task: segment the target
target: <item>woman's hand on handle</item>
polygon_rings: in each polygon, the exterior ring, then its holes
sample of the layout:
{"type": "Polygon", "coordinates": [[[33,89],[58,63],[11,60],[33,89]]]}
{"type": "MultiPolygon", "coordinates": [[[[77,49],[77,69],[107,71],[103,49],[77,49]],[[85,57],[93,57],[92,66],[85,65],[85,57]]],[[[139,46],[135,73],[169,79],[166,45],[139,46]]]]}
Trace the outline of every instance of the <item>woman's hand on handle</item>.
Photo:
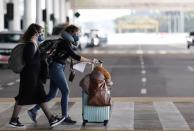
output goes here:
{"type": "Polygon", "coordinates": [[[82,56],[81,57],[80,62],[85,62],[92,63],[93,61],[94,60],[86,58],[82,56]]]}
{"type": "Polygon", "coordinates": [[[99,63],[101,62],[97,59],[96,58],[90,59],[83,57],[82,56],[80,61],[83,62],[87,62],[92,64],[99,63]]]}
{"type": "Polygon", "coordinates": [[[95,58],[92,59],[92,64],[99,63],[99,60],[95,58]]]}

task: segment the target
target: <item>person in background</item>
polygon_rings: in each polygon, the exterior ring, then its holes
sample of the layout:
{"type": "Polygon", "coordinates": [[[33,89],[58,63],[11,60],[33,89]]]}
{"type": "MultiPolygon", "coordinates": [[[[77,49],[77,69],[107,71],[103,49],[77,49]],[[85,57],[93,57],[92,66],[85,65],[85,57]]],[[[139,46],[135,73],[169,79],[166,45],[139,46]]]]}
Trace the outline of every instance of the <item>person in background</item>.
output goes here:
{"type": "MultiPolygon", "coordinates": [[[[61,100],[61,104],[62,116],[65,117],[64,123],[73,124],[77,123],[75,122],[77,121],[72,120],[68,113],[68,106],[69,92],[69,88],[65,74],[65,70],[68,57],[69,58],[73,58],[73,59],[78,61],[83,62],[93,63],[99,61],[96,59],[89,59],[79,55],[74,52],[73,47],[73,46],[77,46],[77,42],[79,41],[79,34],[80,30],[77,26],[73,25],[70,25],[66,27],[66,28],[61,34],[62,39],[63,39],[58,45],[55,52],[50,58],[49,66],[50,84],[50,90],[47,96],[47,101],[48,101],[55,97],[58,89],[60,90],[62,95],[61,100]]],[[[39,104],[38,106],[37,104],[36,106],[29,110],[28,109],[28,113],[30,117],[35,123],[37,122],[36,118],[37,114],[37,112],[40,108],[39,104]]]]}
{"type": "Polygon", "coordinates": [[[43,84],[45,81],[47,75],[44,70],[46,67],[42,66],[45,65],[41,59],[40,54],[38,47],[38,41],[42,41],[43,39],[43,29],[40,25],[36,24],[31,24],[26,31],[23,36],[22,42],[26,44],[23,51],[23,58],[25,62],[25,65],[23,69],[20,74],[20,78],[19,91],[18,95],[15,98],[15,104],[14,108],[13,113],[9,122],[9,125],[13,127],[25,127],[19,120],[18,116],[20,112],[23,105],[28,105],[35,104],[39,105],[45,114],[49,122],[51,127],[53,127],[61,123],[65,118],[65,116],[59,118],[55,116],[48,110],[47,103],[46,95],[43,84]]]}

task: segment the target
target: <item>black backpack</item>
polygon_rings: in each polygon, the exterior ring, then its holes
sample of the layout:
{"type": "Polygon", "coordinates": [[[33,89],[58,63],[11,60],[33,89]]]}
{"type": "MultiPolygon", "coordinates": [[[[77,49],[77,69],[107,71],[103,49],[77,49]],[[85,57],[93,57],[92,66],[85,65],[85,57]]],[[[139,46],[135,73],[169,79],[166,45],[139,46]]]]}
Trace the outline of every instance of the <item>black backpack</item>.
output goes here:
{"type": "Polygon", "coordinates": [[[49,63],[53,62],[50,60],[55,53],[57,47],[59,43],[63,41],[63,39],[58,38],[60,39],[58,39],[46,40],[42,43],[39,45],[39,49],[41,57],[41,65],[42,63],[44,68],[41,69],[41,74],[45,74],[40,76],[46,76],[46,78],[44,77],[42,77],[42,82],[46,83],[46,79],[49,78],[49,63]]]}
{"type": "Polygon", "coordinates": [[[40,44],[39,48],[42,60],[43,59],[48,59],[53,56],[59,43],[63,41],[63,39],[59,39],[61,38],[58,39],[46,40],[42,43],[40,44]]]}

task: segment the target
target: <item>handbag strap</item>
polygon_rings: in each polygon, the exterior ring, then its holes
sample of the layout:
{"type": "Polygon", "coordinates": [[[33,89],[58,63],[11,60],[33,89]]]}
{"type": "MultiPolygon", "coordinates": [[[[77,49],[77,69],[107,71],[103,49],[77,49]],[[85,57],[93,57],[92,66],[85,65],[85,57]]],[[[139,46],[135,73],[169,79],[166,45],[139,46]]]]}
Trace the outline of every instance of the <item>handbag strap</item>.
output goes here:
{"type": "Polygon", "coordinates": [[[73,70],[73,60],[71,58],[70,63],[70,70],[73,70]]]}

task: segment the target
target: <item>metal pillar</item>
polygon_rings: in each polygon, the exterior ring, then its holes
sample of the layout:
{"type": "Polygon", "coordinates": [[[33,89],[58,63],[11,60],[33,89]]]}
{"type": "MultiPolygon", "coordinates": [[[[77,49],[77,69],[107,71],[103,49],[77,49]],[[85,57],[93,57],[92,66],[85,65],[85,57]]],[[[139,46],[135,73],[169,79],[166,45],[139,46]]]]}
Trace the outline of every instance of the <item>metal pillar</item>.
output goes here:
{"type": "Polygon", "coordinates": [[[42,0],[36,0],[36,23],[42,26],[43,25],[43,21],[42,18],[43,20],[42,9],[42,0]]]}
{"type": "Polygon", "coordinates": [[[20,31],[21,30],[20,25],[20,20],[19,7],[20,7],[19,4],[20,4],[19,0],[10,0],[10,2],[14,4],[13,13],[13,17],[14,15],[13,20],[12,19],[9,23],[9,30],[20,31]]]}
{"type": "Polygon", "coordinates": [[[4,0],[0,0],[0,31],[4,30],[4,0]]]}
{"type": "Polygon", "coordinates": [[[60,5],[60,1],[58,0],[53,0],[53,7],[54,21],[54,25],[61,23],[59,22],[60,16],[59,17],[60,11],[60,7],[59,9],[60,5]]]}
{"type": "Polygon", "coordinates": [[[26,30],[31,23],[32,21],[32,17],[31,19],[32,14],[31,10],[32,4],[32,0],[24,0],[24,21],[23,19],[24,23],[23,21],[24,25],[23,23],[24,27],[23,29],[26,30]]]}

